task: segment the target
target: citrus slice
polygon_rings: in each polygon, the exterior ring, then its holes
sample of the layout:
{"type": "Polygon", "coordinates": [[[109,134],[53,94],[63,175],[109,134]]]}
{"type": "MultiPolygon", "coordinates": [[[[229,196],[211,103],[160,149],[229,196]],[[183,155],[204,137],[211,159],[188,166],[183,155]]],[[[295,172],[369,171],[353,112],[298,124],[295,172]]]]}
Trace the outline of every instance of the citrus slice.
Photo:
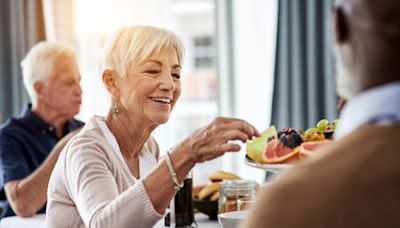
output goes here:
{"type": "Polygon", "coordinates": [[[297,149],[293,149],[287,146],[286,146],[278,140],[274,139],[267,143],[265,150],[261,155],[261,160],[262,158],[263,163],[270,164],[289,163],[298,158],[299,150],[297,149]]]}
{"type": "Polygon", "coordinates": [[[271,126],[263,131],[259,137],[254,138],[251,142],[247,142],[246,145],[246,153],[249,158],[259,163],[263,163],[263,160],[261,159],[261,155],[263,151],[264,151],[269,137],[272,137],[277,138],[277,132],[275,126],[271,126]]]}
{"type": "Polygon", "coordinates": [[[309,157],[313,155],[314,154],[316,149],[320,148],[320,147],[330,143],[332,141],[328,140],[323,140],[323,141],[305,142],[300,145],[300,157],[303,158],[309,157]]]}

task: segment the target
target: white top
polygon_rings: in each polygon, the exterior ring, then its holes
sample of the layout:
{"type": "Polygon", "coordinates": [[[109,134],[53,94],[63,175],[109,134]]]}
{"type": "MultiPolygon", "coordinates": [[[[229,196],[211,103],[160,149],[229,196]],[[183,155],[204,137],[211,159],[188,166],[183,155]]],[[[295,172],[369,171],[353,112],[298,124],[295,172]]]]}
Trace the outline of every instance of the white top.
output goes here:
{"type": "MultiPolygon", "coordinates": [[[[139,156],[139,172],[140,178],[146,177],[152,170],[156,165],[157,163],[157,159],[150,151],[147,144],[144,145],[145,148],[142,151],[139,156]]],[[[104,121],[101,117],[96,117],[95,119],[103,134],[115,153],[115,154],[120,160],[123,166],[125,166],[128,171],[129,167],[127,166],[119,147],[118,143],[116,139],[104,121]]],[[[136,182],[137,180],[132,174],[132,178],[134,178],[136,182]]]]}
{"type": "Polygon", "coordinates": [[[343,137],[362,125],[371,122],[381,122],[379,123],[391,122],[395,120],[400,120],[400,82],[396,82],[373,88],[361,93],[350,99],[348,103],[345,106],[340,116],[340,124],[335,133],[335,138],[338,139],[343,137]]]}
{"type": "Polygon", "coordinates": [[[156,141],[151,137],[146,142],[139,157],[139,164],[141,177],[138,181],[131,173],[123,158],[117,142],[105,123],[102,117],[94,116],[85,126],[66,146],[60,155],[49,181],[46,220],[46,227],[152,227],[163,215],[156,211],[148,196],[141,179],[149,173],[155,166],[159,155],[159,150],[156,141]]]}

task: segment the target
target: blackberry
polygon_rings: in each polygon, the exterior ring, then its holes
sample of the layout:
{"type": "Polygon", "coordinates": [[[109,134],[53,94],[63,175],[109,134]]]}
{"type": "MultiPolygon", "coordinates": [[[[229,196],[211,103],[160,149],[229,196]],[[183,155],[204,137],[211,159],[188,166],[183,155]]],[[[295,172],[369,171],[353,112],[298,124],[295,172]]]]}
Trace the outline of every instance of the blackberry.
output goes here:
{"type": "Polygon", "coordinates": [[[287,132],[288,133],[283,132],[279,138],[279,141],[285,145],[286,146],[291,147],[289,148],[294,148],[298,146],[303,142],[302,137],[294,130],[292,129],[287,132]]]}

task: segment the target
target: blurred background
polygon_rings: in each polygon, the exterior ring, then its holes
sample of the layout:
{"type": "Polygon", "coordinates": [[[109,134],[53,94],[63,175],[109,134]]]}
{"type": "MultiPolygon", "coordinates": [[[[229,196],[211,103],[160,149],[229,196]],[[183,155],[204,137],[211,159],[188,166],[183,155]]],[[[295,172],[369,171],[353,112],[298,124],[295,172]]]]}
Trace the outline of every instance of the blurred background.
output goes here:
{"type": "MultiPolygon", "coordinates": [[[[279,128],[285,127],[306,128],[312,126],[321,118],[333,119],[337,116],[333,60],[331,55],[328,17],[330,12],[330,1],[324,0],[104,0],[1,0],[0,19],[0,123],[9,117],[18,115],[23,105],[29,100],[23,85],[19,63],[31,46],[41,40],[60,41],[70,43],[76,50],[82,77],[83,103],[77,119],[87,121],[93,114],[104,115],[109,107],[105,93],[100,84],[100,75],[98,69],[102,48],[109,36],[120,27],[126,25],[142,24],[164,27],[173,31],[183,40],[186,50],[182,74],[182,95],[167,124],[159,127],[154,134],[159,143],[162,154],[196,129],[203,126],[219,115],[242,118],[248,121],[261,131],[273,123],[279,128]]],[[[262,182],[265,177],[265,172],[244,165],[245,145],[240,153],[228,154],[219,159],[197,165],[194,169],[194,183],[205,182],[210,171],[217,169],[232,171],[244,178],[262,182]]]]}

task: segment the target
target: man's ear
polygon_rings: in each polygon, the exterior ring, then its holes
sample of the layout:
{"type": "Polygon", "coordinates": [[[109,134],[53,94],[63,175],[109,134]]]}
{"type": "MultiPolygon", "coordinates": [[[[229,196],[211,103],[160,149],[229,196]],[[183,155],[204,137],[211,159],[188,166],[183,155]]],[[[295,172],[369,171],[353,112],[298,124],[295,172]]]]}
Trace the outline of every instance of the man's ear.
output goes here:
{"type": "Polygon", "coordinates": [[[347,19],[341,7],[336,7],[334,10],[334,23],[335,35],[335,39],[337,43],[342,43],[348,40],[349,36],[349,27],[347,19]]]}
{"type": "Polygon", "coordinates": [[[103,71],[102,78],[104,84],[107,90],[111,95],[113,99],[115,99],[119,98],[119,91],[116,85],[117,76],[116,75],[114,71],[105,69],[107,70],[105,70],[103,71]]]}
{"type": "Polygon", "coordinates": [[[43,97],[44,89],[45,86],[43,82],[41,81],[35,81],[33,84],[33,89],[35,92],[38,98],[39,98],[43,97]]]}

